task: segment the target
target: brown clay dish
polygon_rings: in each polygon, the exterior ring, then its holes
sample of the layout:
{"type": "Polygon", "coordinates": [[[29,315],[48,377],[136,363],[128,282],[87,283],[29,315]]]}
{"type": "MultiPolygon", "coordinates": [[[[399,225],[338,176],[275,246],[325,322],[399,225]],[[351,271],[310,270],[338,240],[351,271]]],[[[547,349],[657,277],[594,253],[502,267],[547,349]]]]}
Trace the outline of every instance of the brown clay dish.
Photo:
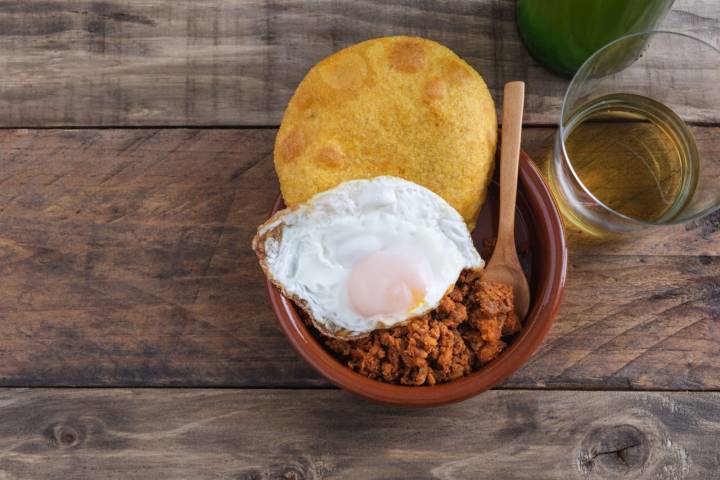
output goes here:
{"type": "MultiPolygon", "coordinates": [[[[558,210],[540,173],[525,152],[521,152],[516,217],[516,240],[520,248],[520,259],[530,284],[531,292],[530,312],[524,322],[522,330],[508,347],[493,361],[476,372],[452,381],[432,386],[404,386],[385,383],[360,375],[341,363],[316,339],[300,318],[293,303],[287,299],[268,281],[267,288],[272,307],[287,338],[300,355],[321,374],[336,385],[370,399],[390,404],[409,406],[432,406],[460,401],[487,390],[502,381],[522,366],[539,346],[552,325],[563,294],[567,261],[567,254],[562,223],[558,210]]],[[[472,235],[478,251],[482,251],[483,240],[494,238],[496,234],[498,205],[497,186],[495,182],[490,187],[487,199],[472,235]]],[[[284,207],[280,196],[271,210],[273,214],[284,207]]]]}

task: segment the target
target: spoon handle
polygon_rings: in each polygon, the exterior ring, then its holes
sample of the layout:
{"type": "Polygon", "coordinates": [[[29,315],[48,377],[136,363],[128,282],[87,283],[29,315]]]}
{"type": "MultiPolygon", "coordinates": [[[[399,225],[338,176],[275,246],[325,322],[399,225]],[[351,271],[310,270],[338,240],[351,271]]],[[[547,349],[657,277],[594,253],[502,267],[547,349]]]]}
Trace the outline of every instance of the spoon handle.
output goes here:
{"type": "Polygon", "coordinates": [[[510,249],[515,250],[514,231],[517,182],[521,137],[525,82],[515,81],[504,84],[504,91],[502,125],[500,175],[500,202],[499,221],[497,245],[505,245],[510,249]]]}

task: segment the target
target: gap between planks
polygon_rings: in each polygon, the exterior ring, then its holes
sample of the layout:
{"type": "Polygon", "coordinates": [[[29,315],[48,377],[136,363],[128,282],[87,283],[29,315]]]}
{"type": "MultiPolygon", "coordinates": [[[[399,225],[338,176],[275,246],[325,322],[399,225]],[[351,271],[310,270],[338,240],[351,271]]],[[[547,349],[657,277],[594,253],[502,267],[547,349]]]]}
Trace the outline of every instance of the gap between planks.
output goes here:
{"type": "MultiPolygon", "coordinates": [[[[205,390],[212,391],[291,391],[295,392],[310,391],[340,391],[350,393],[343,389],[330,384],[324,385],[300,385],[296,386],[268,385],[163,385],[46,385],[8,385],[0,384],[0,391],[23,390],[55,390],[62,391],[85,390],[167,390],[180,391],[184,390],[195,391],[205,390]]],[[[619,388],[613,387],[595,388],[591,386],[511,386],[500,385],[472,397],[473,398],[492,392],[543,392],[566,393],[586,392],[591,393],[613,392],[624,393],[652,393],[667,394],[686,393],[691,394],[720,393],[720,388],[699,389],[653,388],[619,388]]]]}

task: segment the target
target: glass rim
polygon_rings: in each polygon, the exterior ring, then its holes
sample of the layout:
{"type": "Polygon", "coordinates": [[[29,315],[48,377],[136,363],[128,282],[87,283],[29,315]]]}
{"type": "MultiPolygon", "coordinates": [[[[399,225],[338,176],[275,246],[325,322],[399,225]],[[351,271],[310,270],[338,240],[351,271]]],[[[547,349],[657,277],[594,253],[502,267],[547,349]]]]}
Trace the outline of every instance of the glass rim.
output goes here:
{"type": "Polygon", "coordinates": [[[685,33],[666,30],[647,30],[626,34],[609,42],[601,47],[586,59],[574,74],[564,94],[560,111],[560,119],[558,132],[560,145],[562,150],[563,161],[569,169],[574,179],[584,192],[598,205],[611,214],[617,216],[626,222],[641,226],[659,226],[680,224],[703,217],[720,209],[720,204],[712,206],[687,218],[660,222],[642,220],[628,216],[610,207],[596,197],[580,179],[573,166],[566,148],[564,136],[565,126],[563,121],[569,95],[578,80],[578,74],[593,62],[602,53],[612,46],[632,38],[645,36],[649,38],[658,34],[683,37],[701,44],[712,49],[720,57],[720,50],[706,41],[685,33]]]}

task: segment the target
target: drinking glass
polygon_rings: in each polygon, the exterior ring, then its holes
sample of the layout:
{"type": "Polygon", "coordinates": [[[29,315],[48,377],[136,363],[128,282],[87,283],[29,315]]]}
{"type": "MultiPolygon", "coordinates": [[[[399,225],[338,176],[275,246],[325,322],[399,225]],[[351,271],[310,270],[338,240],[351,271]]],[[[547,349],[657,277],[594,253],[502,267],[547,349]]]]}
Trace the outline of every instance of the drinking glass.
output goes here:
{"type": "Polygon", "coordinates": [[[542,64],[561,75],[571,77],[588,57],[607,43],[624,35],[656,29],[672,6],[674,0],[518,0],[516,11],[517,25],[521,37],[532,56],[542,64]]]}
{"type": "Polygon", "coordinates": [[[560,123],[556,138],[554,155],[548,166],[548,180],[565,218],[587,232],[599,235],[609,232],[626,232],[652,226],[681,223],[709,214],[720,207],[720,146],[717,129],[703,126],[717,121],[720,114],[720,52],[708,43],[684,34],[664,31],[652,31],[626,35],[602,47],[584,63],[571,81],[562,104],[560,123]]]}

